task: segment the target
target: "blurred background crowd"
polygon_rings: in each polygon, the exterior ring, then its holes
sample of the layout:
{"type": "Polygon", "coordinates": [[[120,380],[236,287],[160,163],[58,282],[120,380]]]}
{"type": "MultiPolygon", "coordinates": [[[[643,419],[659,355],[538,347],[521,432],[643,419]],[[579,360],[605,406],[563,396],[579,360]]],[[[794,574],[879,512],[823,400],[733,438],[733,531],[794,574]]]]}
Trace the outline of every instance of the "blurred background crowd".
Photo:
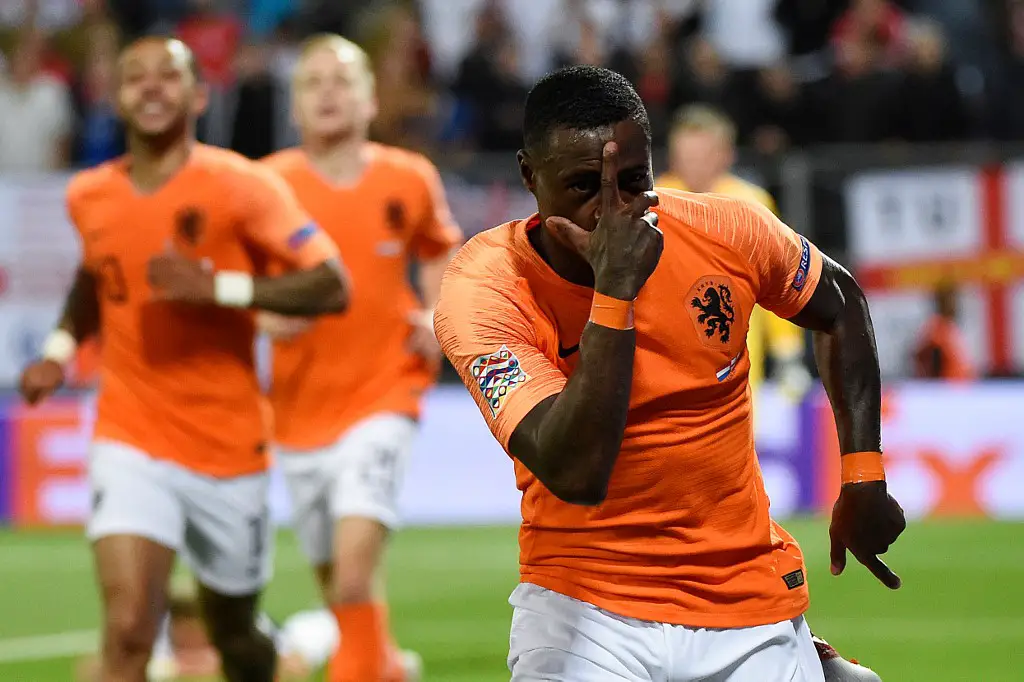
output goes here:
{"type": "Polygon", "coordinates": [[[153,32],[177,34],[194,49],[217,96],[202,128],[202,138],[257,158],[293,141],[287,114],[288,72],[298,41],[313,32],[335,31],[366,45],[376,63],[381,110],[374,134],[380,140],[438,153],[515,150],[519,144],[522,103],[528,86],[549,68],[568,63],[603,64],[630,76],[647,103],[658,139],[663,139],[674,111],[693,101],[715,104],[735,120],[740,144],[764,156],[824,143],[941,142],[971,139],[1024,140],[1024,2],[1018,0],[490,0],[6,0],[0,4],[0,41],[5,77],[0,83],[0,170],[31,170],[96,164],[122,151],[111,102],[112,72],[118,46],[126,39],[153,32]]]}

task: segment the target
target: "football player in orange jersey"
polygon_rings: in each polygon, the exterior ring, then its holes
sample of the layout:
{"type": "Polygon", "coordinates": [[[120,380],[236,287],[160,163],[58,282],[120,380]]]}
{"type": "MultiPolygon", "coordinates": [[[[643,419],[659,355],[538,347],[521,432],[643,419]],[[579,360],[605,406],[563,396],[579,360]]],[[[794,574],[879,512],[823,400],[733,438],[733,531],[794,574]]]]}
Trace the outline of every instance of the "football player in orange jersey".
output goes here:
{"type": "Polygon", "coordinates": [[[271,546],[267,493],[268,412],[257,379],[253,354],[254,310],[309,316],[344,310],[347,289],[336,247],[310,220],[284,182],[271,171],[233,153],[197,144],[194,130],[206,99],[190,50],[178,40],[145,37],[126,48],[118,64],[118,107],[127,129],[128,154],[122,158],[76,175],[68,186],[68,211],[83,243],[83,259],[58,326],[45,343],[41,359],[25,369],[20,387],[27,402],[34,405],[62,386],[66,366],[83,340],[101,338],[100,387],[89,471],[94,500],[88,524],[104,612],[103,637],[99,678],[103,682],[144,682],[154,640],[166,608],[168,579],[177,553],[190,563],[200,585],[199,598],[212,642],[229,682],[272,682],[276,658],[272,642],[256,626],[258,596],[271,571],[271,546]],[[262,276],[264,262],[286,263],[288,272],[275,277],[262,276]]]}
{"type": "Polygon", "coordinates": [[[762,206],[722,196],[653,188],[650,122],[640,98],[626,79],[606,69],[576,65],[541,79],[527,97],[520,167],[524,184],[536,197],[538,213],[484,232],[469,240],[447,268],[434,320],[438,337],[497,439],[514,460],[518,488],[523,492],[519,585],[513,592],[509,663],[513,682],[633,680],[744,682],[822,682],[823,666],[804,617],[810,599],[801,550],[792,536],[772,520],[754,446],[745,337],[755,304],[814,332],[819,369],[838,424],[843,482],[830,527],[832,574],[843,572],[848,551],[890,589],[901,582],[880,558],[906,527],[902,509],[887,492],[881,454],[881,392],[877,353],[864,294],[851,275],[762,206]]]}
{"type": "Polygon", "coordinates": [[[323,317],[304,330],[282,319],[263,316],[265,329],[279,334],[273,348],[271,400],[274,410],[276,451],[293,499],[296,531],[340,627],[342,644],[328,666],[329,682],[370,682],[408,680],[419,676],[418,656],[398,650],[390,635],[379,570],[388,535],[398,524],[397,495],[414,439],[422,394],[436,379],[441,353],[433,334],[432,313],[442,274],[461,236],[451,217],[436,168],[417,153],[367,142],[368,127],[375,114],[374,82],[367,56],[358,46],[335,35],[311,38],[302,50],[294,77],[294,117],[302,137],[301,147],[276,153],[265,161],[288,181],[302,204],[338,245],[354,283],[354,294],[345,315],[323,317]],[[407,279],[411,260],[419,265],[419,298],[407,279]]]}

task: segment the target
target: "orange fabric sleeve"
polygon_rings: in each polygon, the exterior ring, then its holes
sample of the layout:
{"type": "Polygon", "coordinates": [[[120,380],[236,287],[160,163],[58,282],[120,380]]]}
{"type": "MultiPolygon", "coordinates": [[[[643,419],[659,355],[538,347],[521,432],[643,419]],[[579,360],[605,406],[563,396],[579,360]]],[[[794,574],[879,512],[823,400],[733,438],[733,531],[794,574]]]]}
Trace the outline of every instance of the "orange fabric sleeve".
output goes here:
{"type": "Polygon", "coordinates": [[[243,215],[242,228],[247,239],[266,252],[272,261],[277,260],[291,268],[308,269],[339,256],[337,246],[316,224],[301,207],[285,180],[268,168],[253,164],[253,173],[245,177],[240,188],[243,215]]]}
{"type": "Polygon", "coordinates": [[[512,433],[526,415],[543,400],[560,392],[566,384],[567,378],[538,348],[535,329],[517,302],[514,285],[508,284],[504,291],[481,280],[461,281],[456,277],[446,276],[434,317],[435,333],[445,354],[476,401],[491,431],[506,450],[512,433]]]}
{"type": "Polygon", "coordinates": [[[82,251],[81,262],[82,267],[87,270],[92,270],[94,265],[94,255],[90,250],[90,240],[85,239],[82,230],[81,214],[83,210],[81,205],[82,187],[83,181],[81,175],[75,175],[69,182],[65,191],[65,207],[68,219],[78,237],[82,251]]]}
{"type": "Polygon", "coordinates": [[[422,216],[411,239],[411,251],[418,260],[430,260],[444,256],[453,248],[462,243],[463,235],[452,215],[439,172],[431,162],[424,158],[416,165],[416,171],[423,183],[422,189],[424,206],[422,216]]]}
{"type": "Polygon", "coordinates": [[[801,311],[813,294],[821,275],[822,265],[821,253],[812,243],[785,224],[767,208],[759,205],[747,204],[752,214],[746,221],[749,225],[751,238],[742,242],[753,265],[760,285],[757,303],[782,318],[790,318],[801,311]]]}

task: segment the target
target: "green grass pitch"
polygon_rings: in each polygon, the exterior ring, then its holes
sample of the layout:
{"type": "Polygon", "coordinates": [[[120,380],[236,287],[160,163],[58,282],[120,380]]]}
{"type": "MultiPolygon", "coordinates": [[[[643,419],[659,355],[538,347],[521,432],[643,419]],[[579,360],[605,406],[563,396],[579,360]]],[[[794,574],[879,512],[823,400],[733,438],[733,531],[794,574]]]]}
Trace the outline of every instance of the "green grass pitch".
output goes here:
{"type": "MultiPolygon", "coordinates": [[[[903,589],[890,593],[853,562],[841,579],[828,575],[827,525],[821,520],[798,520],[785,524],[799,538],[807,556],[812,597],[809,624],[847,656],[858,657],[890,682],[1024,682],[1024,525],[986,522],[930,522],[911,525],[887,559],[904,581],[903,589]]],[[[390,596],[397,635],[403,646],[418,650],[425,658],[427,682],[495,682],[509,679],[504,665],[510,609],[505,601],[516,580],[516,542],[513,528],[410,529],[397,537],[390,555],[390,596]]],[[[73,653],[88,646],[98,622],[98,606],[92,585],[91,560],[83,539],[71,532],[0,532],[0,682],[69,682],[73,653]]],[[[316,603],[312,582],[291,537],[280,535],[276,577],[265,599],[266,610],[279,617],[316,603]]]]}

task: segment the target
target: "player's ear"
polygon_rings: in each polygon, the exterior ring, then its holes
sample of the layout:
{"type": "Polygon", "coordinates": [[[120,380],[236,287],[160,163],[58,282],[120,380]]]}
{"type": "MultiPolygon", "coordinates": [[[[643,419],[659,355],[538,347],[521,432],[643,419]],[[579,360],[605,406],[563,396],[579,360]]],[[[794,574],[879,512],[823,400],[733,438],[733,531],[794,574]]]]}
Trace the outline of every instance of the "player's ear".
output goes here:
{"type": "Polygon", "coordinates": [[[526,150],[519,150],[517,154],[517,159],[520,172],[520,176],[524,186],[529,192],[534,193],[536,185],[535,174],[529,154],[526,150]]]}

